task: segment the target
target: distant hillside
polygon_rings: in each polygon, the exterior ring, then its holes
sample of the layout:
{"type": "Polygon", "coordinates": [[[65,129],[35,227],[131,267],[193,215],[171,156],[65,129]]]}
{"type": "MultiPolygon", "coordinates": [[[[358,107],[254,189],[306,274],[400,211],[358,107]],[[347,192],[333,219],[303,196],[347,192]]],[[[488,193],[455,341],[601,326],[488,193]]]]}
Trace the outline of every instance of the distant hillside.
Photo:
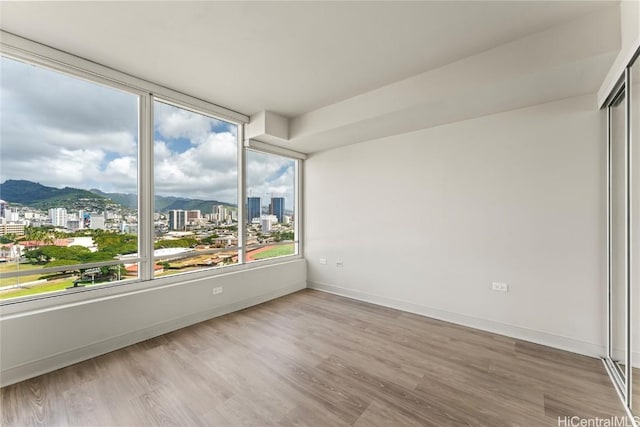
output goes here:
{"type": "Polygon", "coordinates": [[[137,210],[137,197],[135,194],[123,193],[105,193],[100,190],[96,189],[91,189],[90,192],[97,195],[110,199],[114,202],[122,205],[130,209],[137,210]]]}
{"type": "MultiPolygon", "coordinates": [[[[90,191],[68,187],[60,189],[46,186],[26,180],[8,180],[0,185],[0,199],[8,202],[45,210],[56,207],[64,207],[68,209],[82,209],[94,211],[103,211],[109,205],[116,204],[128,209],[137,210],[137,195],[127,193],[106,193],[96,189],[90,191]]],[[[211,213],[214,205],[224,205],[235,210],[236,206],[228,203],[211,200],[192,199],[180,197],[171,197],[155,196],[155,212],[166,212],[170,210],[199,210],[203,213],[211,213]]]]}
{"type": "MultiPolygon", "coordinates": [[[[214,200],[210,200],[192,199],[180,197],[174,197],[156,196],[154,201],[156,212],[166,212],[170,210],[200,210],[203,214],[212,212],[213,206],[218,205],[225,205],[235,210],[236,206],[231,204],[214,200]]],[[[137,198],[135,194],[123,193],[106,193],[92,188],[91,192],[109,198],[115,202],[119,203],[132,209],[137,209],[137,198]]]]}
{"type": "Polygon", "coordinates": [[[237,206],[214,200],[189,199],[185,198],[173,197],[155,196],[155,210],[158,212],[166,212],[170,210],[199,210],[203,213],[211,213],[214,205],[224,205],[228,207],[234,208],[237,206]]]}
{"type": "Polygon", "coordinates": [[[8,180],[0,185],[0,199],[10,203],[14,203],[41,209],[46,209],[56,207],[61,207],[74,208],[79,206],[82,208],[100,208],[112,202],[100,195],[84,190],[75,188],[67,187],[61,189],[46,186],[26,180],[8,180]]]}

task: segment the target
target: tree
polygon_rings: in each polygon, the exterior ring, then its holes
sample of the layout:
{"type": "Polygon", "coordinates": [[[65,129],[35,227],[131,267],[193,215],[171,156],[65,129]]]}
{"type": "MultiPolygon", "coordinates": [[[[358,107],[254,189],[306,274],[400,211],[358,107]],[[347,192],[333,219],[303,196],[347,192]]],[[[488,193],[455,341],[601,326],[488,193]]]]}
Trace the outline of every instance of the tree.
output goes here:
{"type": "Polygon", "coordinates": [[[169,248],[189,248],[194,246],[198,244],[197,240],[193,238],[180,238],[182,239],[166,240],[162,240],[154,243],[154,249],[169,248]]]}
{"type": "Polygon", "coordinates": [[[51,261],[46,264],[45,267],[53,267],[66,266],[70,266],[69,271],[75,270],[72,266],[80,264],[81,262],[77,260],[60,259],[56,259],[56,260],[51,261]]]}
{"type": "Polygon", "coordinates": [[[55,242],[53,235],[45,231],[42,240],[44,244],[54,244],[55,242]]]}
{"type": "Polygon", "coordinates": [[[49,236],[49,233],[45,229],[38,227],[25,227],[25,239],[28,241],[34,241],[36,248],[40,247],[49,236]]]}
{"type": "Polygon", "coordinates": [[[70,247],[48,246],[44,246],[34,249],[29,250],[25,253],[25,257],[32,263],[49,263],[56,260],[71,260],[78,261],[78,263],[94,262],[114,259],[107,254],[91,253],[90,250],[82,246],[75,245],[70,247]]]}
{"type": "Polygon", "coordinates": [[[10,233],[0,236],[0,243],[3,244],[11,243],[15,243],[16,239],[16,235],[13,233],[10,233]]]}
{"type": "Polygon", "coordinates": [[[215,239],[216,239],[220,236],[219,235],[214,233],[200,240],[200,243],[210,245],[214,243],[215,239]]]}
{"type": "Polygon", "coordinates": [[[128,254],[137,252],[137,235],[127,235],[108,233],[101,232],[97,235],[94,235],[93,239],[98,248],[99,252],[108,254],[114,257],[119,254],[128,254]]]}

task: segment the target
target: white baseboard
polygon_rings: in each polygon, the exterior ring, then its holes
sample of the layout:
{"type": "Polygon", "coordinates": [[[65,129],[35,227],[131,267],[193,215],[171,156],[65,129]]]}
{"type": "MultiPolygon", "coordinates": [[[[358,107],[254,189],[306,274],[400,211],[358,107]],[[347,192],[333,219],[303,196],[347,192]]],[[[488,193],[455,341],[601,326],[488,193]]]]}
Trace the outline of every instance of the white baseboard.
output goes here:
{"type": "Polygon", "coordinates": [[[490,320],[482,319],[457,313],[441,310],[419,304],[403,301],[328,284],[311,281],[307,281],[308,288],[322,291],[370,303],[400,310],[481,330],[511,337],[587,356],[601,358],[605,353],[605,348],[600,345],[531,329],[506,324],[490,320]]]}
{"type": "Polygon", "coordinates": [[[177,318],[167,320],[145,328],[132,331],[122,335],[113,337],[81,347],[24,363],[4,370],[0,372],[0,387],[2,387],[44,374],[137,343],[204,321],[226,314],[253,306],[306,288],[306,283],[300,283],[296,285],[282,288],[202,312],[193,313],[177,318]]]}

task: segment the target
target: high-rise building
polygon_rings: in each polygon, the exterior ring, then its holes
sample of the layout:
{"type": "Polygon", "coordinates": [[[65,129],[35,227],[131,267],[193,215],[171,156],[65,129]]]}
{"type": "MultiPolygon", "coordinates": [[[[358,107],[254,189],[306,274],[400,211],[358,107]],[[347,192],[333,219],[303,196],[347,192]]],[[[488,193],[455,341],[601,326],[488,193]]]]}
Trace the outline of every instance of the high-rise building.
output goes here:
{"type": "Polygon", "coordinates": [[[86,229],[90,228],[91,220],[91,213],[82,211],[79,211],[79,216],[82,220],[82,224],[80,228],[82,229],[86,229]]]}
{"type": "Polygon", "coordinates": [[[174,231],[179,230],[185,230],[187,222],[187,211],[181,210],[170,210],[168,215],[169,229],[174,231]]]}
{"type": "Polygon", "coordinates": [[[105,216],[106,215],[102,214],[101,215],[92,213],[90,217],[90,228],[93,229],[105,229],[105,216]]]}
{"type": "Polygon", "coordinates": [[[0,218],[5,218],[5,213],[7,204],[4,200],[0,200],[0,218]]]}
{"type": "Polygon", "coordinates": [[[7,221],[9,223],[14,223],[19,221],[19,212],[17,208],[6,208],[4,217],[7,221]]]}
{"type": "Polygon", "coordinates": [[[186,215],[187,223],[191,223],[196,221],[200,219],[201,218],[201,214],[200,210],[188,210],[187,212],[186,210],[186,215]]]}
{"type": "Polygon", "coordinates": [[[269,214],[277,217],[279,223],[284,223],[285,197],[272,197],[271,202],[269,208],[269,214]]]}
{"type": "Polygon", "coordinates": [[[67,220],[67,224],[66,228],[72,231],[76,231],[80,229],[81,222],[83,222],[76,218],[72,218],[67,220]]]}
{"type": "Polygon", "coordinates": [[[251,223],[254,218],[260,218],[261,214],[261,202],[260,197],[248,197],[247,202],[247,223],[251,223]]]}
{"type": "Polygon", "coordinates": [[[77,213],[78,221],[79,219],[78,229],[82,229],[85,228],[85,220],[84,216],[85,212],[83,210],[79,210],[77,213]]]}
{"type": "Polygon", "coordinates": [[[227,210],[224,205],[216,205],[214,209],[215,216],[216,218],[216,222],[220,224],[225,222],[226,220],[227,214],[227,210]]]}
{"type": "Polygon", "coordinates": [[[48,210],[50,223],[57,227],[67,227],[67,212],[66,208],[52,208],[48,210]]]}
{"type": "Polygon", "coordinates": [[[270,233],[271,229],[271,225],[272,223],[270,219],[265,216],[264,215],[261,219],[261,232],[264,234],[270,233]]]}

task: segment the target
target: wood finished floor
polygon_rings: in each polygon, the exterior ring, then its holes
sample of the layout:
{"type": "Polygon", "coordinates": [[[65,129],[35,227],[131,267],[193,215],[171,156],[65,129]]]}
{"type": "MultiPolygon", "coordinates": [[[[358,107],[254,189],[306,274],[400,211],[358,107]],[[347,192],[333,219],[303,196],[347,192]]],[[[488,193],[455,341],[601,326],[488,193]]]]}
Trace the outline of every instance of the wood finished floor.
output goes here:
{"type": "Polygon", "coordinates": [[[622,407],[599,360],[311,290],[306,290],[245,310],[223,316],[29,380],[1,389],[2,426],[48,425],[53,426],[339,426],[558,426],[558,417],[579,416],[584,418],[622,416],[622,407]]]}

